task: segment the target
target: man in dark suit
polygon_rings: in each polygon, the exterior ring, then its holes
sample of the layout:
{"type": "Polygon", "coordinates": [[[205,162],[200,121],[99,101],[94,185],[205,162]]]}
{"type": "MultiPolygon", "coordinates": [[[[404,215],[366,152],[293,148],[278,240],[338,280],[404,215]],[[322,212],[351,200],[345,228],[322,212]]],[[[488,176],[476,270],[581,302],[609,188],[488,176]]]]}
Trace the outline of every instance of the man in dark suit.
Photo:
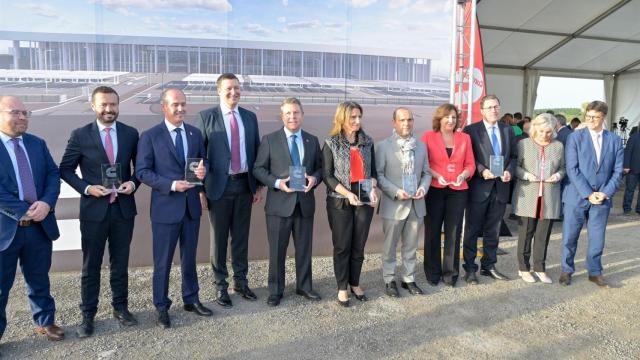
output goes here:
{"type": "Polygon", "coordinates": [[[138,154],[136,164],[136,177],[143,183],[152,188],[151,203],[151,219],[152,223],[154,268],[153,277],[153,301],[158,313],[157,324],[168,329],[171,325],[168,311],[172,302],[168,297],[169,278],[173,256],[179,238],[180,244],[182,283],[182,297],[185,310],[203,316],[212,316],[211,310],[203,306],[199,300],[199,288],[196,267],[196,254],[201,213],[203,205],[200,201],[198,193],[203,189],[185,180],[185,166],[187,159],[199,158],[203,159],[195,171],[197,178],[201,180],[205,177],[206,170],[204,145],[200,131],[196,128],[183,122],[186,112],[186,98],[183,92],[177,89],[167,89],[161,94],[162,108],[165,117],[164,121],[141,134],[138,146],[138,154]]]}
{"type": "Polygon", "coordinates": [[[576,131],[568,138],[565,153],[566,172],[570,180],[563,193],[564,214],[561,265],[562,270],[559,280],[560,285],[570,285],[572,276],[575,270],[574,259],[581,230],[586,221],[588,238],[586,265],[590,281],[601,287],[609,287],[602,274],[601,258],[604,247],[606,226],[615,193],[619,187],[623,171],[624,153],[620,137],[604,129],[603,124],[609,108],[603,101],[593,101],[587,105],[585,117],[586,127],[576,131]]]}
{"type": "Polygon", "coordinates": [[[320,296],[312,289],[312,241],[315,206],[314,188],[321,182],[322,173],[321,152],[317,138],[301,129],[304,113],[300,101],[295,98],[286,98],[281,105],[281,116],[284,127],[264,137],[259,148],[253,171],[257,180],[268,186],[267,200],[265,206],[267,233],[269,244],[269,268],[268,283],[270,295],[266,303],[271,306],[278,306],[284,293],[286,252],[291,234],[295,248],[296,280],[296,293],[310,300],[321,300],[320,296]],[[290,179],[289,166],[304,166],[306,181],[304,192],[292,190],[288,185],[290,179]]]}
{"type": "Polygon", "coordinates": [[[467,283],[474,284],[478,283],[475,273],[479,269],[475,262],[477,250],[477,238],[483,233],[483,255],[481,259],[481,265],[480,274],[499,280],[509,280],[495,268],[499,238],[499,232],[506,205],[509,200],[510,192],[510,182],[514,173],[517,159],[517,150],[515,136],[512,127],[499,122],[500,106],[499,99],[494,95],[488,95],[481,99],[480,103],[483,120],[465,127],[463,131],[470,135],[476,163],[476,175],[469,182],[469,199],[466,211],[466,219],[463,243],[464,267],[466,273],[464,278],[467,283]],[[490,170],[490,159],[491,155],[503,157],[503,172],[501,176],[494,176],[490,170]]]}
{"type": "Polygon", "coordinates": [[[567,125],[567,120],[565,116],[561,114],[559,114],[555,115],[555,116],[557,120],[556,127],[556,131],[557,135],[556,139],[562,143],[565,147],[568,136],[574,131],[568,126],[567,125]]]}
{"type": "Polygon", "coordinates": [[[60,181],[59,172],[44,141],[40,138],[26,133],[30,112],[18,98],[10,96],[0,96],[0,169],[0,340],[7,326],[6,307],[15,276],[18,260],[25,281],[36,333],[43,334],[50,340],[60,340],[64,338],[64,332],[55,323],[55,304],[50,292],[49,273],[52,255],[52,241],[60,237],[54,211],[60,190],[60,181]]]}
{"type": "Polygon", "coordinates": [[[197,117],[197,127],[201,130],[210,164],[209,173],[205,181],[206,198],[201,194],[203,202],[208,202],[210,219],[213,229],[211,245],[213,275],[217,291],[216,300],[221,307],[232,307],[232,302],[228,294],[227,250],[230,236],[231,254],[235,292],[240,294],[246,299],[254,301],[258,298],[249,287],[247,279],[248,265],[248,241],[252,204],[260,200],[260,190],[252,171],[260,142],[257,120],[255,113],[238,106],[240,98],[240,82],[234,74],[224,73],[217,80],[217,89],[220,101],[219,105],[200,112],[197,117]]]}
{"type": "MultiPolygon", "coordinates": [[[[624,214],[630,214],[634,195],[640,181],[640,134],[636,131],[627,141],[624,154],[624,159],[623,170],[625,174],[626,183],[623,201],[623,210],[624,214]]],[[[640,194],[639,192],[635,210],[636,213],[640,214],[640,194]]]]}
{"type": "Polygon", "coordinates": [[[112,294],[113,315],[123,326],[131,326],[137,324],[137,320],[128,310],[128,270],[129,252],[136,212],[136,206],[133,193],[139,183],[132,175],[131,168],[135,161],[139,131],[117,120],[119,113],[119,96],[111,87],[101,86],[92,91],[91,106],[96,115],[96,120],[73,131],[60,164],[61,178],[82,195],[80,202],[80,224],[83,265],[81,280],[81,308],[83,319],[77,333],[80,338],[91,336],[94,331],[94,320],[97,310],[100,286],[100,272],[107,238],[109,243],[110,265],[110,282],[112,294]],[[121,169],[121,182],[118,188],[108,189],[103,186],[102,166],[116,165],[121,169]],[[82,178],[75,172],[79,166],[82,178]]]}

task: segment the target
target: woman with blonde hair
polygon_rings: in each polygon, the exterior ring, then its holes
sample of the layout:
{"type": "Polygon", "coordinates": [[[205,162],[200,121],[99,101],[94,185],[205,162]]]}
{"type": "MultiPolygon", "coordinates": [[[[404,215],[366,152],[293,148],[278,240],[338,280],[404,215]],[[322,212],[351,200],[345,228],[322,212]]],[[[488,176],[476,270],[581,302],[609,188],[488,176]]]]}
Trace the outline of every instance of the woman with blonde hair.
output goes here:
{"type": "Polygon", "coordinates": [[[332,130],[323,147],[323,179],[327,187],[327,211],[329,224],[332,232],[334,270],[338,286],[338,301],[341,306],[349,307],[349,299],[347,289],[348,284],[357,301],[367,301],[364,290],[360,287],[359,280],[364,259],[364,251],[375,206],[378,199],[375,189],[377,176],[375,165],[374,143],[372,138],[363,131],[361,124],[363,109],[357,102],[347,101],[338,105],[334,118],[332,130]],[[370,204],[363,204],[358,197],[359,180],[371,179],[373,187],[370,204]]]}

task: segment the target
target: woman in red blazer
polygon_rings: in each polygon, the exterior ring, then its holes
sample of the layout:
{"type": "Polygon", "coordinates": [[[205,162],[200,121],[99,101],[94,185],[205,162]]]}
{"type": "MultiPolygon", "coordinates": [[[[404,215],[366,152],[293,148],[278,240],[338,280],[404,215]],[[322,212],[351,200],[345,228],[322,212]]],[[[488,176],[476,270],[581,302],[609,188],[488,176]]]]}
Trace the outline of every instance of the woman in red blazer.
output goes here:
{"type": "Polygon", "coordinates": [[[425,197],[427,212],[425,219],[425,241],[424,248],[425,254],[424,269],[428,282],[435,287],[442,278],[444,283],[450,286],[454,286],[457,280],[459,271],[459,250],[463,215],[466,207],[468,187],[467,180],[475,173],[475,161],[469,135],[458,131],[458,111],[453,104],[443,104],[437,108],[433,116],[433,130],[425,132],[421,139],[427,145],[429,163],[433,178],[430,189],[425,197]],[[440,239],[443,222],[445,235],[444,246],[444,254],[441,261],[440,239]]]}

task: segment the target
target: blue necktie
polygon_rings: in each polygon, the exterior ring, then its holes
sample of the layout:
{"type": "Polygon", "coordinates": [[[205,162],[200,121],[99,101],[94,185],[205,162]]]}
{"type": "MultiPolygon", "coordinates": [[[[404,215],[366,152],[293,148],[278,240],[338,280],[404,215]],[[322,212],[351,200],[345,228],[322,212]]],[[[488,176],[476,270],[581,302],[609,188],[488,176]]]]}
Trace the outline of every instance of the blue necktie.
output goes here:
{"type": "Polygon", "coordinates": [[[501,150],[498,138],[496,134],[496,126],[493,126],[492,129],[492,133],[491,138],[493,151],[494,155],[498,156],[501,155],[501,150]]]}
{"type": "Polygon", "coordinates": [[[182,129],[180,128],[173,129],[176,133],[175,145],[176,149],[176,153],[178,157],[180,163],[183,165],[185,164],[185,157],[183,144],[183,140],[181,134],[182,129]]]}
{"type": "Polygon", "coordinates": [[[302,164],[301,163],[298,146],[296,140],[297,136],[294,134],[295,135],[291,135],[292,142],[291,149],[291,157],[293,166],[299,166],[302,164]]]}

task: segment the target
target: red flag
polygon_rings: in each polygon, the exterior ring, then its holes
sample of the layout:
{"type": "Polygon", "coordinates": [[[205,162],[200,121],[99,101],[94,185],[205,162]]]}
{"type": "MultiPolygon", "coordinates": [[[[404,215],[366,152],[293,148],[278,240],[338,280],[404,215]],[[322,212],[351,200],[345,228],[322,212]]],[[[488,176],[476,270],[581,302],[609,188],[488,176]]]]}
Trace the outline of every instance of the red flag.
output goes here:
{"type": "MultiPolygon", "coordinates": [[[[463,48],[464,54],[464,66],[463,70],[464,82],[462,92],[462,104],[458,104],[461,111],[461,124],[467,124],[467,105],[469,81],[468,83],[469,74],[473,72],[472,111],[472,122],[480,121],[482,117],[480,110],[480,99],[486,95],[486,90],[484,72],[484,65],[481,39],[479,26],[477,21],[477,17],[472,21],[475,21],[475,31],[476,39],[474,48],[474,65],[471,69],[469,65],[470,59],[471,25],[471,1],[467,1],[465,5],[464,16],[465,20],[464,37],[464,44],[463,48]]],[[[455,98],[457,103],[460,89],[460,85],[457,84],[455,98]]],[[[458,69],[457,78],[461,79],[458,69]]]]}

